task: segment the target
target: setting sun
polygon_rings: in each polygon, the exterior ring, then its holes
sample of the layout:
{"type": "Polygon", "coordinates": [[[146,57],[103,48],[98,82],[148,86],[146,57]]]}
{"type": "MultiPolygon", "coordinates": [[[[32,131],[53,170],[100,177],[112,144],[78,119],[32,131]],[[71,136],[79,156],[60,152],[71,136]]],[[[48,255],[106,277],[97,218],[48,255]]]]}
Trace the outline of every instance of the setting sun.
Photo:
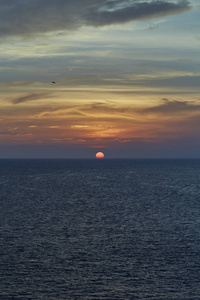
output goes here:
{"type": "Polygon", "coordinates": [[[104,153],[100,152],[96,153],[96,158],[99,159],[103,159],[104,157],[104,153]]]}

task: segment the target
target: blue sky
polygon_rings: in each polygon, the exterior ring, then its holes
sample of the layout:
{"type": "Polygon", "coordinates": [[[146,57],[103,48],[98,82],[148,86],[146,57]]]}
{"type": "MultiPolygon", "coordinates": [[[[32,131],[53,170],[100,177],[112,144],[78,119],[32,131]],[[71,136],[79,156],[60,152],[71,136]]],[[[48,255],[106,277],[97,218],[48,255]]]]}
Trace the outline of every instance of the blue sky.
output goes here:
{"type": "Polygon", "coordinates": [[[0,61],[0,158],[56,157],[63,158],[76,158],[95,157],[96,152],[103,151],[106,158],[179,157],[200,157],[200,84],[200,58],[199,54],[200,38],[199,26],[200,20],[200,1],[170,1],[104,0],[100,1],[94,0],[52,0],[48,1],[28,0],[18,0],[11,2],[0,0],[1,13],[0,34],[1,38],[0,61]]]}

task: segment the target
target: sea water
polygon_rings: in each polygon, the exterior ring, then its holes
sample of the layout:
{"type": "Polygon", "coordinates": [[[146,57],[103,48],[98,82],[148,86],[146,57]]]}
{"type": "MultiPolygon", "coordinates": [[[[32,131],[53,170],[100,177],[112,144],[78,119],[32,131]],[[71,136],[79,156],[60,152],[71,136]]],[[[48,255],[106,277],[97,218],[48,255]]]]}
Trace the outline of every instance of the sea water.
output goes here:
{"type": "Polygon", "coordinates": [[[117,300],[140,299],[194,300],[200,298],[200,160],[110,160],[110,159],[78,160],[0,160],[0,200],[1,206],[0,243],[0,299],[101,299],[117,300]]]}

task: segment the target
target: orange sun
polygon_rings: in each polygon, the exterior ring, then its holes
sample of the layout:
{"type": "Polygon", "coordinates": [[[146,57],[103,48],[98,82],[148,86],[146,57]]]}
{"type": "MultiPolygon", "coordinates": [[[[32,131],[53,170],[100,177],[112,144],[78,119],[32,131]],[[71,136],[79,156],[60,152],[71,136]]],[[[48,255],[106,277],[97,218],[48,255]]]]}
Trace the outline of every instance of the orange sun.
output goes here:
{"type": "Polygon", "coordinates": [[[100,152],[96,153],[96,158],[99,159],[103,159],[104,157],[104,153],[100,152]]]}

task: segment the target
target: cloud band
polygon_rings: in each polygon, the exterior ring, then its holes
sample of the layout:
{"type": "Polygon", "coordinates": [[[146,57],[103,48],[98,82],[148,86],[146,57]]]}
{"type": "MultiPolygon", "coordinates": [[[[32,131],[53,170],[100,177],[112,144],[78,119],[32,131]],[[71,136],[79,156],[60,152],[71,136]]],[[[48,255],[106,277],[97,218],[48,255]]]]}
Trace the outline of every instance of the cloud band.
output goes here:
{"type": "Polygon", "coordinates": [[[74,30],[82,26],[102,26],[133,21],[145,20],[184,12],[192,8],[187,0],[173,2],[173,0],[169,1],[164,0],[154,1],[148,1],[148,0],[141,2],[137,0],[123,0],[119,1],[103,0],[102,1],[96,0],[41,0],[15,0],[12,4],[4,0],[0,0],[0,21],[0,36],[3,37],[16,35],[20,36],[25,35],[29,36],[44,33],[60,30],[69,31],[74,30]]]}

